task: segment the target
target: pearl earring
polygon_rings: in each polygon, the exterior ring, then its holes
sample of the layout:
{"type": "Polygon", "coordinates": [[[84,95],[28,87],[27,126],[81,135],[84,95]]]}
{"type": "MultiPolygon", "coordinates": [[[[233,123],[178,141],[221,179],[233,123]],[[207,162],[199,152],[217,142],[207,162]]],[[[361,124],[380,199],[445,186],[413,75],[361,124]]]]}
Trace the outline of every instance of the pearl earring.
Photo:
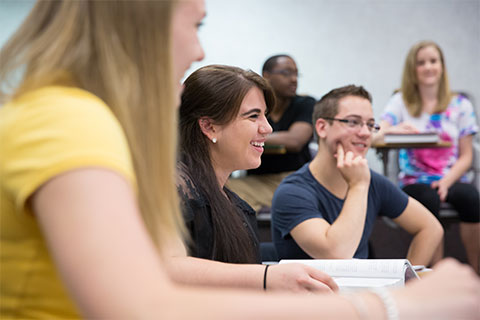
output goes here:
{"type": "Polygon", "coordinates": [[[217,138],[212,138],[212,142],[215,144],[217,142],[217,138]]]}

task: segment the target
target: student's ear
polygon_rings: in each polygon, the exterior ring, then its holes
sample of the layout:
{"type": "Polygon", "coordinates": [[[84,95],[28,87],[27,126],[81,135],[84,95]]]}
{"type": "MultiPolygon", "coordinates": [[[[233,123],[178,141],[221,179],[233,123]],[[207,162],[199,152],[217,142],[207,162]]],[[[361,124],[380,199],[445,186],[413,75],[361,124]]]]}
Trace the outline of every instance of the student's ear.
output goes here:
{"type": "Polygon", "coordinates": [[[216,126],[214,125],[212,120],[206,117],[203,117],[198,120],[199,126],[203,134],[210,140],[215,139],[217,138],[216,134],[217,134],[216,126]]]}
{"type": "Polygon", "coordinates": [[[262,77],[267,80],[271,79],[270,78],[270,74],[271,76],[270,72],[265,71],[265,72],[262,73],[262,77]]]}
{"type": "Polygon", "coordinates": [[[318,120],[317,118],[315,125],[315,129],[316,133],[319,138],[325,138],[327,134],[326,129],[326,128],[328,125],[328,124],[327,120],[320,118],[318,120]]]}

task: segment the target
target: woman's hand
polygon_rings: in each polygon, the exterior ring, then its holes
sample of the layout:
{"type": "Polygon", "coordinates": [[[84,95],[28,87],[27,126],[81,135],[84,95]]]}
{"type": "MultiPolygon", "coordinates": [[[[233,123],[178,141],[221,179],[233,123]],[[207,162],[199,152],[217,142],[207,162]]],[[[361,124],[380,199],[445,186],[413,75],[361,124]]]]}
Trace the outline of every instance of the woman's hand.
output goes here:
{"type": "Polygon", "coordinates": [[[452,184],[449,182],[444,178],[441,179],[431,183],[431,187],[434,189],[436,189],[441,201],[444,202],[445,202],[446,199],[448,194],[448,190],[452,184]]]}
{"type": "Polygon", "coordinates": [[[294,263],[271,265],[268,270],[267,274],[266,285],[267,291],[274,290],[287,290],[295,292],[326,292],[330,293],[334,291],[338,291],[338,286],[329,275],[319,270],[309,266],[294,263]]]}
{"type": "Polygon", "coordinates": [[[438,189],[437,191],[442,202],[446,200],[448,193],[448,189],[466,173],[470,168],[472,164],[473,156],[473,135],[468,135],[460,138],[459,141],[459,154],[458,158],[455,163],[450,169],[447,174],[437,181],[431,183],[431,187],[438,189]]]}
{"type": "Polygon", "coordinates": [[[400,124],[386,128],[385,133],[386,134],[390,133],[405,134],[410,134],[419,133],[419,130],[412,124],[408,122],[402,122],[400,124]]]}
{"type": "Polygon", "coordinates": [[[385,134],[412,134],[419,133],[419,130],[412,124],[408,122],[402,122],[398,124],[393,126],[387,120],[382,120],[380,124],[380,131],[372,135],[372,145],[383,141],[385,134]]]}

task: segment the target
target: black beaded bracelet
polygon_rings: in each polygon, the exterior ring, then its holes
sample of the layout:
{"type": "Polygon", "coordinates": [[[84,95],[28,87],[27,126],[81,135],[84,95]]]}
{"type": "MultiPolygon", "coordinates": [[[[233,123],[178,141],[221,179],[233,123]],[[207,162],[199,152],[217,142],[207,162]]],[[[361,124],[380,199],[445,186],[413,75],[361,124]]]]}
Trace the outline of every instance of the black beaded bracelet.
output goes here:
{"type": "Polygon", "coordinates": [[[269,266],[268,264],[267,264],[264,271],[263,285],[263,289],[266,290],[266,283],[267,273],[269,266]]]}

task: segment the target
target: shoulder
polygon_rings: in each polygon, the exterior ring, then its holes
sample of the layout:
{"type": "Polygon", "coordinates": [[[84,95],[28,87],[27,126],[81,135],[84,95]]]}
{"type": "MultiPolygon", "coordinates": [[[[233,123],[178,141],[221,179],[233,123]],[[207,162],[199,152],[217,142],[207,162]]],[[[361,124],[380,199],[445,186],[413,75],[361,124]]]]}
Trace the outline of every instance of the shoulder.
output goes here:
{"type": "Polygon", "coordinates": [[[372,184],[378,188],[380,189],[380,193],[383,188],[394,189],[399,189],[395,184],[386,177],[380,174],[375,171],[370,169],[371,175],[371,184],[372,184]]]}
{"type": "Polygon", "coordinates": [[[293,104],[298,105],[296,106],[301,106],[309,108],[312,108],[316,102],[316,101],[313,97],[305,95],[299,96],[298,95],[293,98],[293,104]]]}
{"type": "Polygon", "coordinates": [[[256,211],[245,201],[241,198],[234,192],[225,187],[225,190],[232,202],[236,207],[240,209],[243,213],[247,215],[254,216],[256,215],[256,211]]]}
{"type": "Polygon", "coordinates": [[[449,105],[446,111],[444,111],[445,117],[448,120],[456,123],[456,125],[460,131],[460,138],[468,135],[476,134],[479,130],[477,122],[477,116],[475,112],[474,108],[472,104],[465,95],[459,94],[453,95],[449,105]]]}
{"type": "Polygon", "coordinates": [[[403,96],[401,92],[400,91],[395,93],[389,98],[388,104],[389,106],[398,107],[404,107],[405,105],[403,100],[403,96]]]}
{"type": "Polygon", "coordinates": [[[42,183],[52,177],[66,171],[91,166],[108,168],[119,173],[129,181],[135,183],[134,172],[128,144],[121,126],[116,118],[104,102],[89,92],[79,89],[68,87],[46,87],[23,94],[10,102],[2,108],[0,116],[0,127],[1,153],[6,156],[2,159],[2,168],[8,168],[8,172],[4,173],[16,178],[12,180],[16,188],[29,189],[24,192],[32,191],[42,183]]]}
{"type": "Polygon", "coordinates": [[[471,102],[468,96],[468,94],[460,92],[453,92],[451,97],[451,101],[456,101],[462,103],[467,103],[471,104],[471,102]]]}
{"type": "Polygon", "coordinates": [[[369,193],[370,193],[375,197],[379,196],[382,197],[382,195],[389,194],[393,191],[398,190],[397,186],[387,178],[380,174],[372,170],[370,170],[371,174],[371,184],[369,189],[369,193]]]}
{"type": "Polygon", "coordinates": [[[308,165],[310,163],[306,163],[296,171],[284,178],[280,185],[299,185],[310,178],[311,176],[308,165]]]}
{"type": "Polygon", "coordinates": [[[194,222],[196,215],[208,215],[209,209],[209,202],[203,195],[198,188],[192,176],[190,175],[188,166],[183,161],[178,161],[176,168],[176,186],[180,201],[180,205],[184,221],[188,224],[194,222]]]}
{"type": "Polygon", "coordinates": [[[454,94],[453,94],[451,99],[450,101],[450,105],[457,106],[462,110],[469,111],[473,111],[473,105],[472,103],[465,94],[460,93],[456,93],[454,94]]]}
{"type": "Polygon", "coordinates": [[[202,205],[206,205],[207,203],[206,198],[202,196],[202,194],[198,188],[194,179],[191,175],[188,167],[183,161],[178,161],[176,168],[176,184],[179,195],[184,202],[193,201],[197,202],[202,205]]]}
{"type": "Polygon", "coordinates": [[[312,177],[308,167],[308,162],[298,170],[285,178],[280,184],[275,193],[275,197],[282,197],[295,195],[299,195],[306,196],[311,193],[315,193],[316,192],[312,189],[313,177],[312,177]]]}
{"type": "Polygon", "coordinates": [[[117,134],[123,135],[123,131],[118,121],[111,111],[103,101],[94,95],[84,90],[70,87],[51,86],[42,88],[23,94],[6,105],[2,111],[5,116],[5,120],[2,124],[2,127],[8,127],[8,129],[18,133],[44,129],[49,128],[67,136],[77,136],[82,135],[88,132],[106,132],[113,131],[117,134]]]}
{"type": "Polygon", "coordinates": [[[392,95],[388,101],[384,111],[381,117],[382,120],[388,121],[391,125],[395,125],[403,121],[405,116],[409,116],[405,112],[407,107],[405,106],[401,92],[397,92],[392,95]]]}
{"type": "Polygon", "coordinates": [[[405,206],[408,199],[407,195],[397,186],[391,181],[387,178],[380,174],[370,169],[371,175],[371,184],[369,190],[369,198],[374,201],[381,203],[385,206],[389,207],[391,206],[396,207],[400,207],[405,206]]]}
{"type": "Polygon", "coordinates": [[[381,184],[390,183],[392,183],[386,177],[380,174],[375,171],[370,169],[371,177],[371,183],[381,184]]]}
{"type": "Polygon", "coordinates": [[[324,212],[322,208],[324,204],[329,202],[330,199],[326,198],[326,194],[322,188],[314,178],[310,179],[311,174],[308,169],[308,163],[306,165],[293,174],[286,178],[284,180],[277,189],[272,200],[272,223],[278,228],[289,231],[297,224],[309,218],[322,218],[324,212]]]}
{"type": "Polygon", "coordinates": [[[23,94],[11,101],[12,104],[17,108],[22,108],[22,110],[33,112],[39,109],[46,110],[54,110],[60,112],[71,112],[86,113],[84,112],[110,113],[108,106],[99,98],[93,94],[85,90],[79,88],[62,86],[47,86],[23,94]]]}
{"type": "Polygon", "coordinates": [[[291,101],[289,107],[285,112],[282,118],[287,119],[292,122],[306,122],[311,124],[312,119],[311,119],[314,107],[315,101],[312,97],[306,96],[295,96],[291,101]]]}

